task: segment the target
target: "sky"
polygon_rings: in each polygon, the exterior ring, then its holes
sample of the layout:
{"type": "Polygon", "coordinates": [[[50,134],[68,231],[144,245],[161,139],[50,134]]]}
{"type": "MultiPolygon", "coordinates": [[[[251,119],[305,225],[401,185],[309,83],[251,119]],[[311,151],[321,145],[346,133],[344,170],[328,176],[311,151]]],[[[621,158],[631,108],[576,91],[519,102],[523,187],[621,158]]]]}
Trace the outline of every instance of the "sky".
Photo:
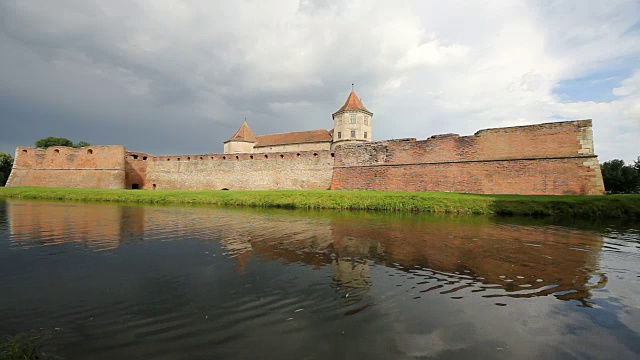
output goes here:
{"type": "Polygon", "coordinates": [[[232,136],[246,118],[255,135],[332,128],[332,114],[341,107],[353,87],[373,116],[373,139],[419,138],[446,133],[470,135],[481,129],[568,120],[593,119],[595,150],[601,162],[616,158],[631,162],[640,156],[640,0],[439,1],[317,0],[242,0],[222,1],[136,0],[82,1],[58,0],[0,0],[0,152],[14,153],[16,146],[29,146],[42,137],[53,136],[86,141],[95,145],[122,144],[129,150],[159,155],[223,152],[223,142],[232,136]]]}

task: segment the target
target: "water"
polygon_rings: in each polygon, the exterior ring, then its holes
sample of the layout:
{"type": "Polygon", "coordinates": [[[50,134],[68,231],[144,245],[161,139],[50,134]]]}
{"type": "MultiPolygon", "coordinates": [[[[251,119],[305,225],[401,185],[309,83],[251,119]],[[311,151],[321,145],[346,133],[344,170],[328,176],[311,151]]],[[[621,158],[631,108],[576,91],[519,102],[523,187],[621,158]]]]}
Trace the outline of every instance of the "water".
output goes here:
{"type": "Polygon", "coordinates": [[[24,333],[36,337],[45,352],[67,359],[209,359],[213,358],[396,359],[423,357],[532,359],[547,358],[597,358],[636,359],[640,354],[640,224],[553,223],[548,220],[359,213],[275,211],[186,207],[152,207],[9,201],[0,205],[0,337],[24,333]]]}

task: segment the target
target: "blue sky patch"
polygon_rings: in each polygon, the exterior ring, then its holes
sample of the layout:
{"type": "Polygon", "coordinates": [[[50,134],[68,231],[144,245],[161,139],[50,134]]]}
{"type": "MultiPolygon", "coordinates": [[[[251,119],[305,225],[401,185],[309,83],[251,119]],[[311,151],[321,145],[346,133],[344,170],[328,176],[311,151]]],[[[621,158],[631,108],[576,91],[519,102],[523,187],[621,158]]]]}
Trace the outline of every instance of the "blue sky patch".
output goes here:
{"type": "Polygon", "coordinates": [[[619,98],[612,93],[613,89],[619,87],[621,82],[632,75],[634,65],[627,61],[616,61],[614,65],[602,71],[599,71],[586,76],[574,79],[561,81],[553,91],[564,102],[587,101],[602,102],[609,102],[619,98]]]}

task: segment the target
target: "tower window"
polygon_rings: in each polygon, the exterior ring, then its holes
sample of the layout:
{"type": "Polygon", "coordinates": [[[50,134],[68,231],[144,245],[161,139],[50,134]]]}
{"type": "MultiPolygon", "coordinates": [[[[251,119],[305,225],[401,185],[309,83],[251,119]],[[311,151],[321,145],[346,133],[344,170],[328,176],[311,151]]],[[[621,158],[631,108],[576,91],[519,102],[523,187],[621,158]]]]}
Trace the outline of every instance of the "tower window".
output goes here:
{"type": "Polygon", "coordinates": [[[342,125],[342,116],[340,116],[337,120],[338,125],[342,125]]]}
{"type": "Polygon", "coordinates": [[[367,126],[369,125],[369,120],[367,116],[365,116],[364,119],[364,125],[367,126]]]}
{"type": "Polygon", "coordinates": [[[355,130],[351,130],[351,138],[355,138],[356,136],[356,132],[355,130]]]}
{"type": "Polygon", "coordinates": [[[340,139],[341,139],[341,132],[338,132],[337,134],[337,138],[340,139]]]}
{"type": "Polygon", "coordinates": [[[352,124],[356,124],[356,114],[351,114],[350,117],[350,123],[352,124]]]}
{"type": "Polygon", "coordinates": [[[367,132],[364,132],[364,137],[366,140],[368,135],[367,132]]]}

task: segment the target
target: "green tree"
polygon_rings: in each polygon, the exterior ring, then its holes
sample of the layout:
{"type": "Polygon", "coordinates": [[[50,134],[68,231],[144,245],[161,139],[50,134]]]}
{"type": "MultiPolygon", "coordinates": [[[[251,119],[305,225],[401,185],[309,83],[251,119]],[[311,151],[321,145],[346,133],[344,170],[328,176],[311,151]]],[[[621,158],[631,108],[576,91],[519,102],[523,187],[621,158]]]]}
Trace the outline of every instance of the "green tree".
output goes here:
{"type": "Polygon", "coordinates": [[[632,165],[626,165],[623,160],[617,159],[611,160],[603,163],[601,167],[606,192],[617,194],[628,193],[636,193],[640,192],[640,158],[632,165]]]}
{"type": "Polygon", "coordinates": [[[66,138],[52,137],[48,137],[39,140],[35,142],[35,146],[39,148],[47,148],[51,146],[64,146],[78,148],[87,146],[91,146],[91,144],[85,141],[81,141],[75,144],[70,140],[66,138]]]}
{"type": "Polygon", "coordinates": [[[14,158],[13,160],[12,156],[6,153],[0,152],[0,186],[4,186],[6,183],[10,174],[13,164],[14,158]]]}
{"type": "Polygon", "coordinates": [[[77,143],[72,147],[77,148],[88,146],[91,146],[91,144],[85,141],[81,141],[77,143]]]}
{"type": "Polygon", "coordinates": [[[35,146],[39,148],[47,148],[51,146],[64,146],[73,147],[74,143],[70,140],[65,138],[52,137],[48,137],[39,140],[35,142],[35,146]]]}

